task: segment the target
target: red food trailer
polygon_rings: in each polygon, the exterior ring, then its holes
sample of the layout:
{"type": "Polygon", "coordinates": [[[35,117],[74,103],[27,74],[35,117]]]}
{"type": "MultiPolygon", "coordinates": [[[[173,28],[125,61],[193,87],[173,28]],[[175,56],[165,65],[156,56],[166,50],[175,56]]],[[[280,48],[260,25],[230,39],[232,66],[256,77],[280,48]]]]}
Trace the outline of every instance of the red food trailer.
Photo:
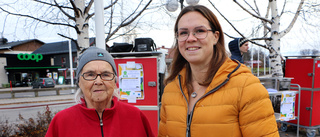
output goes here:
{"type": "MultiPolygon", "coordinates": [[[[307,136],[315,136],[315,131],[320,129],[320,56],[287,56],[285,64],[285,77],[292,77],[291,83],[299,84],[301,86],[300,113],[300,119],[299,123],[300,127],[306,128],[308,132],[307,136]]],[[[298,112],[298,103],[295,103],[295,112],[298,112]]],[[[297,119],[289,122],[297,125],[297,119]]],[[[297,97],[295,102],[298,102],[298,98],[297,97]]]]}
{"type": "Polygon", "coordinates": [[[116,85],[119,87],[120,101],[131,104],[139,108],[145,114],[148,119],[155,136],[157,136],[158,132],[159,112],[159,89],[158,66],[159,58],[162,53],[160,52],[125,52],[127,53],[121,52],[123,53],[110,53],[114,58],[117,69],[117,72],[119,80],[116,85]]]}

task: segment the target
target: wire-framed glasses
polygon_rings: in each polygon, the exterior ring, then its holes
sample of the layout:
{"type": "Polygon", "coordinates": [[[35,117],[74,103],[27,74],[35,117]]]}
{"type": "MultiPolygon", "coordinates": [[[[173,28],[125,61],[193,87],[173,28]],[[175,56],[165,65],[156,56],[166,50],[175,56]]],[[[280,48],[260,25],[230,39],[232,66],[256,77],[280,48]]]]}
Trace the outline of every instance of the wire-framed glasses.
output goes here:
{"type": "MultiPolygon", "coordinates": [[[[207,28],[203,26],[201,26],[194,28],[192,31],[192,35],[196,37],[198,39],[205,39],[207,37],[208,33],[208,31],[212,31],[211,29],[207,29],[207,28]]],[[[177,40],[182,42],[183,41],[187,40],[188,36],[189,38],[190,32],[188,29],[182,28],[178,30],[176,34],[176,38],[177,40]]]]}
{"type": "Polygon", "coordinates": [[[109,81],[114,79],[115,78],[115,74],[114,73],[106,72],[99,74],[97,74],[93,72],[85,72],[87,73],[83,73],[82,76],[82,77],[86,80],[90,81],[95,80],[99,75],[101,79],[105,81],[109,81]]]}

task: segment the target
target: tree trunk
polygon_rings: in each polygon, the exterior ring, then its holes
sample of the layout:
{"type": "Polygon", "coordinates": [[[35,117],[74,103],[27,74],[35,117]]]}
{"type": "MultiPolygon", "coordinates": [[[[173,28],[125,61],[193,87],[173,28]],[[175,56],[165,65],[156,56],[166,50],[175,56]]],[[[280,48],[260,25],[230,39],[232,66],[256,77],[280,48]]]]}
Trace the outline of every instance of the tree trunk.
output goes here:
{"type": "Polygon", "coordinates": [[[280,47],[280,36],[279,31],[280,21],[280,17],[278,14],[278,10],[276,0],[270,0],[271,10],[272,21],[271,28],[271,36],[272,40],[270,42],[268,46],[272,47],[276,50],[270,53],[271,71],[272,77],[283,77],[283,73],[281,60],[280,47]]]}
{"type": "Polygon", "coordinates": [[[77,27],[79,31],[77,33],[77,42],[80,48],[81,49],[90,47],[89,46],[89,29],[88,20],[86,20],[86,18],[88,15],[88,13],[85,13],[85,0],[75,0],[74,2],[78,10],[79,16],[78,17],[76,13],[75,12],[76,27],[77,27]]]}

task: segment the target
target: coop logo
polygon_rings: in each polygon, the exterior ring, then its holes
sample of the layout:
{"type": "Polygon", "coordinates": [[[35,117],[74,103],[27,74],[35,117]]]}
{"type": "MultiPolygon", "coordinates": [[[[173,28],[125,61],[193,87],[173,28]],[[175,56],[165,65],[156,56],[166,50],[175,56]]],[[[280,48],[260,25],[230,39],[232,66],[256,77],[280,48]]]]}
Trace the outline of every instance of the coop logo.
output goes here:
{"type": "Polygon", "coordinates": [[[32,54],[34,53],[30,54],[24,53],[26,54],[23,53],[21,53],[17,55],[17,58],[20,60],[35,60],[37,62],[43,59],[43,58],[42,54],[32,54]]]}

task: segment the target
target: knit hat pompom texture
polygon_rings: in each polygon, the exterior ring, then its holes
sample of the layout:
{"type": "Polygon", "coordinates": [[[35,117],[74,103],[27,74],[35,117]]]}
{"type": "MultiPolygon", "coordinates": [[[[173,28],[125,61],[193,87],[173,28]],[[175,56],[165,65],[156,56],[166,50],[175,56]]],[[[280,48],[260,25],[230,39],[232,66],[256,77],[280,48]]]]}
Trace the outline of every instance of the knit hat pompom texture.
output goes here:
{"type": "Polygon", "coordinates": [[[109,52],[103,49],[101,49],[93,46],[84,51],[82,55],[79,56],[79,59],[78,64],[79,62],[76,73],[77,75],[77,80],[79,80],[80,74],[81,71],[86,64],[91,61],[98,60],[102,60],[108,62],[112,67],[115,74],[116,75],[117,75],[116,66],[113,58],[109,52]]]}

